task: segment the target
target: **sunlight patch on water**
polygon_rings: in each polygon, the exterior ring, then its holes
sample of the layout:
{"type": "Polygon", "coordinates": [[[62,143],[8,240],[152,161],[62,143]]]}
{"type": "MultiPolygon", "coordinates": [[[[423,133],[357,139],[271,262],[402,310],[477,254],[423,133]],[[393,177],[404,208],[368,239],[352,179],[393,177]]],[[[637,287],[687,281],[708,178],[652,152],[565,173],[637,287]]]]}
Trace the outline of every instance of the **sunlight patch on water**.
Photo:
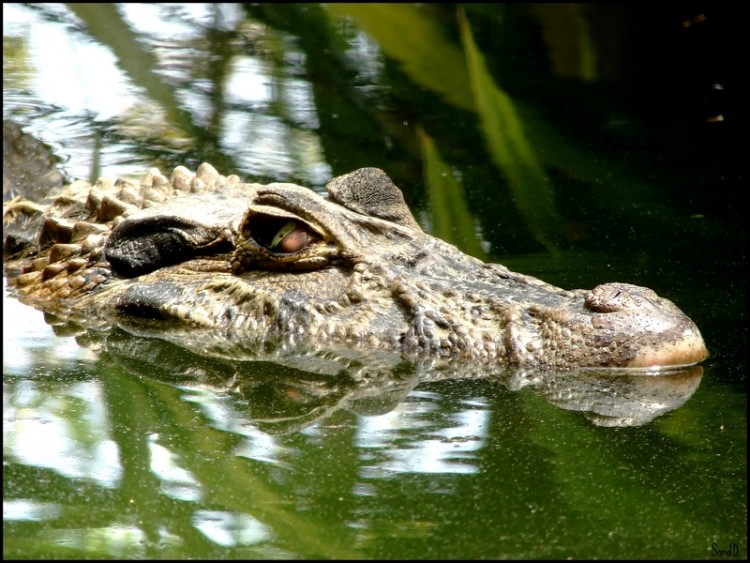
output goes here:
{"type": "Polygon", "coordinates": [[[59,504],[38,502],[27,499],[16,499],[12,500],[4,500],[3,505],[3,521],[25,521],[23,520],[36,521],[51,520],[57,518],[61,512],[61,508],[59,504]]]}
{"type": "Polygon", "coordinates": [[[133,94],[111,51],[93,42],[80,40],[80,36],[70,33],[66,26],[39,18],[20,5],[3,4],[4,19],[13,22],[8,29],[4,24],[4,36],[9,33],[22,33],[28,36],[29,58],[34,69],[32,90],[47,103],[79,114],[92,111],[103,116],[117,115],[128,105],[133,94]]]}
{"type": "MultiPolygon", "coordinates": [[[[8,106],[16,113],[4,112],[4,116],[18,119],[26,132],[50,144],[66,160],[64,170],[73,178],[89,178],[98,163],[104,176],[141,177],[151,163],[144,163],[134,144],[110,139],[103,143],[92,121],[106,130],[110,121],[118,122],[112,128],[137,144],[156,137],[156,143],[180,142],[159,106],[149,109],[150,103],[120,68],[120,63],[109,48],[70,30],[69,26],[45,19],[26,7],[4,4],[4,34],[22,38],[22,44],[28,47],[23,69],[9,72],[4,95],[21,96],[8,106]],[[45,120],[31,119],[29,115],[45,110],[45,120]],[[59,146],[58,139],[65,139],[65,147],[59,146]]],[[[310,83],[286,72],[281,74],[261,57],[252,57],[237,53],[224,83],[227,109],[222,120],[221,145],[247,175],[286,179],[296,178],[314,186],[321,186],[332,177],[317,132],[320,125],[310,83]]],[[[208,3],[172,8],[184,12],[183,17],[169,16],[168,9],[126,4],[119,7],[141,39],[148,41],[159,62],[157,72],[176,84],[190,83],[192,87],[176,88],[175,94],[183,106],[190,108],[196,123],[207,124],[215,110],[210,94],[213,84],[199,85],[200,80],[185,70],[195,63],[188,50],[176,48],[186,43],[203,41],[203,21],[215,15],[208,3]]],[[[223,7],[222,19],[231,29],[242,16],[240,9],[223,7]]],[[[304,58],[289,46],[286,53],[298,58],[304,58]]],[[[220,170],[227,175],[237,170],[220,170]]]]}
{"type": "Polygon", "coordinates": [[[246,425],[241,432],[247,438],[233,450],[234,455],[268,463],[288,469],[292,466],[283,459],[292,449],[280,445],[275,437],[261,431],[250,425],[246,425]]]}
{"type": "Polygon", "coordinates": [[[3,447],[5,459],[14,459],[26,465],[49,468],[69,477],[90,479],[106,487],[113,488],[117,486],[122,472],[119,459],[117,444],[109,438],[107,417],[100,385],[95,382],[79,382],[60,386],[59,392],[53,395],[41,391],[42,381],[26,381],[16,387],[4,383],[3,400],[3,447]]]}
{"type": "Polygon", "coordinates": [[[479,469],[475,463],[475,453],[483,447],[489,420],[489,411],[485,398],[474,398],[466,404],[471,408],[446,415],[435,402],[444,398],[433,393],[413,392],[409,399],[385,415],[360,419],[357,441],[367,454],[367,462],[362,465],[362,476],[373,478],[384,477],[393,472],[434,473],[476,473],[479,469]],[[414,432],[418,427],[423,430],[414,432]]]}
{"type": "Polygon", "coordinates": [[[159,437],[156,433],[149,437],[150,463],[151,471],[160,479],[163,492],[169,496],[178,500],[191,501],[201,501],[201,496],[200,484],[189,471],[179,466],[178,461],[178,456],[165,447],[157,443],[159,437]]]}
{"type": "Polygon", "coordinates": [[[181,17],[165,17],[164,7],[146,3],[127,3],[118,5],[124,18],[132,28],[140,32],[160,37],[166,40],[189,40],[194,33],[193,26],[184,22],[188,20],[204,21],[208,26],[211,16],[208,3],[185,4],[176,5],[173,7],[183,13],[181,17]]]}
{"type": "Polygon", "coordinates": [[[210,540],[219,545],[226,547],[238,545],[250,545],[269,540],[272,536],[269,528],[261,522],[248,514],[220,511],[200,510],[195,512],[193,519],[194,526],[210,540]]]}
{"type": "Polygon", "coordinates": [[[45,539],[48,544],[76,550],[77,552],[94,554],[105,553],[113,557],[132,557],[143,558],[145,554],[146,535],[142,530],[134,526],[114,525],[100,528],[71,529],[50,531],[45,539]]]}
{"type": "Polygon", "coordinates": [[[214,428],[226,432],[231,432],[242,436],[246,439],[234,446],[233,455],[273,464],[282,467],[289,467],[282,459],[291,450],[281,445],[275,437],[260,430],[251,423],[245,413],[240,412],[235,409],[235,403],[229,397],[221,396],[211,389],[184,388],[186,392],[182,399],[200,406],[204,414],[211,422],[214,428]]]}
{"type": "Polygon", "coordinates": [[[18,300],[8,295],[6,280],[3,276],[3,371],[5,375],[12,374],[27,375],[38,361],[35,357],[43,353],[46,366],[68,364],[71,360],[94,361],[96,354],[91,350],[79,346],[73,337],[61,337],[54,334],[52,327],[45,322],[43,313],[19,302],[18,300]]]}

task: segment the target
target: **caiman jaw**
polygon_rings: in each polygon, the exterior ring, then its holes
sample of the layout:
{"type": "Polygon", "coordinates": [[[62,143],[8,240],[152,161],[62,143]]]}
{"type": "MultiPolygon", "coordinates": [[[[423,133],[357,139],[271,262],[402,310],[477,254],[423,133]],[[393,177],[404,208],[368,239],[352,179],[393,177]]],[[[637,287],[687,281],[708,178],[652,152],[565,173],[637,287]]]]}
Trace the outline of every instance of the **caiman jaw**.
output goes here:
{"type": "Polygon", "coordinates": [[[179,166],[169,179],[152,169],[138,185],[125,181],[73,182],[47,207],[17,201],[4,210],[4,260],[9,282],[20,297],[37,308],[99,331],[113,324],[128,329],[147,321],[150,333],[178,334],[181,346],[205,345],[193,327],[211,328],[229,354],[237,345],[304,354],[313,349],[337,351],[352,348],[510,365],[576,369],[587,368],[661,370],[698,363],[709,355],[698,328],[677,306],[648,289],[624,283],[607,283],[590,290],[564,290],[496,264],[486,264],[421,231],[398,189],[382,170],[362,169],[334,179],[327,185],[328,197],[297,184],[244,184],[235,176],[222,176],[206,163],[194,174],[179,166]]]}
{"type": "Polygon", "coordinates": [[[686,329],[682,336],[670,342],[662,342],[652,349],[645,347],[638,354],[627,366],[635,368],[666,368],[692,365],[705,360],[709,354],[702,337],[697,330],[686,329]]]}
{"type": "Polygon", "coordinates": [[[611,283],[599,285],[585,295],[584,306],[595,314],[591,323],[598,332],[625,335],[619,348],[629,351],[616,362],[620,367],[637,368],[668,368],[695,364],[706,359],[709,354],[698,328],[681,310],[670,301],[655,294],[652,290],[638,286],[620,283],[611,283]]]}

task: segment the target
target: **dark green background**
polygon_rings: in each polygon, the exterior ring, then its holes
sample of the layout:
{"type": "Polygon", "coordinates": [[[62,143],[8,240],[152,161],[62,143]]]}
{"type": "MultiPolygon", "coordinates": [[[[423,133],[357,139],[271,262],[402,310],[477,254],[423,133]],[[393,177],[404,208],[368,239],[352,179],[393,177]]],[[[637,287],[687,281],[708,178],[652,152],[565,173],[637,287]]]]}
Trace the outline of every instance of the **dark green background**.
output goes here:
{"type": "MultiPolygon", "coordinates": [[[[262,362],[230,366],[170,349],[135,359],[87,334],[51,333],[40,315],[18,306],[4,317],[4,557],[309,558],[719,558],[720,548],[747,557],[746,402],[746,238],[741,198],[746,191],[737,14],[727,6],[555,5],[260,5],[209,8],[200,22],[176,5],[156,8],[156,18],[187,24],[190,34],[168,39],[139,31],[112,5],[27,6],[32,26],[46,22],[109,50],[126,77],[133,102],[149,100],[164,110],[161,118],[134,110],[104,117],[50,105],[34,87],[34,49],[28,27],[4,27],[3,115],[49,144],[64,174],[94,177],[210,161],[221,171],[257,181],[284,180],[321,188],[329,177],[364,166],[382,167],[400,187],[423,227],[467,252],[565,287],[590,287],[610,280],[645,285],[674,301],[697,322],[712,353],[696,393],[683,406],[639,427],[609,428],[595,425],[581,413],[559,408],[531,387],[511,391],[503,378],[428,382],[354,401],[339,382],[299,370],[262,362]],[[241,104],[226,93],[242,59],[258,61],[272,93],[269,103],[241,104]],[[268,122],[292,139],[315,139],[316,152],[289,141],[289,165],[274,166],[276,155],[254,147],[268,122]],[[110,480],[96,477],[102,448],[116,449],[117,476],[110,480]],[[228,141],[229,119],[248,124],[247,143],[228,141]],[[160,472],[152,459],[164,450],[185,474],[160,472]],[[313,107],[301,108],[293,90],[303,83],[313,107]],[[27,453],[31,447],[50,451],[47,462],[27,453]],[[469,427],[482,429],[480,436],[451,433],[469,427]],[[39,329],[19,332],[22,316],[39,329]],[[67,448],[62,454],[54,437],[62,435],[67,448]],[[222,529],[223,536],[205,532],[206,526],[222,529]],[[303,391],[324,389],[316,400],[303,391]]],[[[74,75],[59,88],[84,88],[74,75]]]]}

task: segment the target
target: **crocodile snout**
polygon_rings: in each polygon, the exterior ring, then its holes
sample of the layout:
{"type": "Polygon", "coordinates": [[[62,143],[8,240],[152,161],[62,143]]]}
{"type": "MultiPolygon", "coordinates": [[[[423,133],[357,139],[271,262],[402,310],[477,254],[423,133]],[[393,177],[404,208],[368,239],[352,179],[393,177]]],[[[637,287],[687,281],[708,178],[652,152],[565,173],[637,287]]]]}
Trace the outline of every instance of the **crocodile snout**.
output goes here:
{"type": "Polygon", "coordinates": [[[620,349],[628,352],[621,363],[622,367],[649,368],[672,367],[694,364],[706,359],[709,354],[699,330],[693,321],[672,302],[659,296],[651,289],[624,283],[608,283],[597,286],[585,295],[584,306],[594,314],[591,322],[595,329],[606,335],[619,335],[615,338],[623,343],[620,349]]]}

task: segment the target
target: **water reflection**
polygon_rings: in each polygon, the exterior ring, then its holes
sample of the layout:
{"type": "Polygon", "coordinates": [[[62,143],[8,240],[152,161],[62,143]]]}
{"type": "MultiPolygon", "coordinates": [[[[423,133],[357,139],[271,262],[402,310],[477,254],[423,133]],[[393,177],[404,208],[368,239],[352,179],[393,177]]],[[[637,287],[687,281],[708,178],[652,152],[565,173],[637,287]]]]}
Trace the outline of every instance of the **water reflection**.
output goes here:
{"type": "Polygon", "coordinates": [[[200,510],[195,513],[193,521],[195,527],[214,543],[223,546],[250,545],[267,541],[271,537],[271,533],[265,525],[249,515],[242,513],[233,513],[214,511],[200,510]]]}
{"type": "MultiPolygon", "coordinates": [[[[652,465],[638,474],[647,484],[624,484],[635,502],[663,480],[671,482],[664,496],[678,496],[671,481],[683,469],[669,469],[663,460],[681,451],[662,437],[649,422],[683,405],[700,385],[702,368],[657,376],[616,373],[504,370],[492,373],[459,372],[443,366],[374,358],[330,355],[255,361],[195,354],[165,341],[116,332],[103,336],[55,323],[54,331],[76,337],[46,335],[49,347],[39,347],[32,337],[13,341],[13,330],[6,331],[6,340],[21,349],[4,368],[4,447],[7,525],[50,523],[55,529],[44,537],[47,546],[73,545],[86,553],[145,557],[164,552],[195,555],[193,541],[204,541],[202,553],[217,554],[209,549],[257,549],[254,557],[337,553],[341,558],[361,555],[376,538],[424,539],[440,537],[444,509],[428,510],[432,497],[450,499],[470,511],[481,498],[495,511],[509,496],[508,511],[491,517],[495,522],[522,521],[544,530],[549,507],[540,497],[554,491],[566,519],[570,492],[565,489],[566,471],[622,487],[621,475],[632,474],[634,444],[620,452],[617,440],[647,438],[652,465]],[[59,340],[88,351],[80,358],[49,363],[47,355],[59,340]],[[391,517],[395,497],[417,507],[391,517]],[[640,426],[640,432],[625,435],[597,426],[640,426]],[[22,504],[28,499],[44,499],[59,498],[53,507],[22,504]],[[475,488],[455,477],[502,484],[475,488]],[[624,456],[602,477],[611,456],[624,456]],[[81,513],[87,513],[87,527],[80,527],[81,513]],[[309,539],[322,538],[312,552],[309,539]],[[337,514],[333,525],[326,512],[337,514]],[[339,539],[347,530],[354,538],[339,539]]],[[[26,538],[29,530],[18,528],[12,536],[26,538]]],[[[667,511],[671,522],[681,514],[667,511]]]]}
{"type": "Polygon", "coordinates": [[[626,426],[641,426],[664,414],[681,406],[691,397],[698,387],[703,373],[701,365],[669,371],[631,374],[626,371],[614,372],[587,370],[571,373],[541,374],[520,370],[511,376],[508,385],[510,389],[516,390],[529,386],[555,405],[563,409],[583,412],[594,425],[611,427],[626,426]]]}
{"type": "Polygon", "coordinates": [[[102,399],[100,386],[94,382],[79,382],[67,385],[62,395],[50,396],[43,382],[23,380],[16,385],[5,383],[3,413],[3,435],[4,451],[26,465],[49,468],[67,477],[89,479],[105,487],[117,487],[121,473],[117,445],[108,434],[107,413],[102,399]]]}
{"type": "Polygon", "coordinates": [[[484,446],[487,435],[487,426],[490,413],[487,402],[482,396],[462,401],[456,407],[462,406],[466,409],[454,412],[439,403],[446,399],[438,393],[415,390],[391,412],[375,418],[363,418],[358,426],[357,439],[358,447],[363,449],[363,463],[361,473],[362,478],[378,478],[386,476],[393,472],[444,473],[475,473],[480,470],[473,453],[484,446]]]}
{"type": "Polygon", "coordinates": [[[14,520],[18,521],[22,520],[37,521],[51,520],[57,518],[62,511],[60,506],[55,503],[45,503],[24,499],[6,500],[3,504],[3,519],[10,521],[14,520]]]}
{"type": "Polygon", "coordinates": [[[13,71],[4,77],[4,101],[10,104],[3,118],[17,116],[29,134],[49,142],[65,138],[66,172],[77,179],[95,177],[101,168],[117,175],[135,175],[154,165],[169,168],[176,166],[175,151],[180,152],[179,164],[190,164],[189,152],[198,148],[202,160],[214,153],[213,164],[246,172],[259,178],[298,179],[312,185],[323,185],[332,175],[315,130],[320,126],[310,82],[299,77],[306,55],[269,29],[246,20],[239,6],[198,4],[170,9],[129,3],[115,8],[70,6],[77,17],[84,18],[89,26],[84,33],[74,32],[62,22],[76,19],[61,6],[50,5],[32,10],[11,4],[4,6],[4,38],[19,43],[19,49],[7,53],[13,71]],[[27,112],[46,107],[55,112],[54,118],[29,121],[27,112]],[[256,48],[279,54],[280,61],[253,53],[256,48]],[[126,53],[119,51],[115,36],[131,49],[126,53]],[[253,46],[248,57],[241,47],[246,42],[253,46]],[[135,36],[153,47],[144,51],[135,36]],[[155,73],[157,65],[168,80],[155,73]],[[74,81],[76,87],[59,87],[74,81]],[[108,22],[103,30],[96,26],[108,22]]]}
{"type": "Polygon", "coordinates": [[[628,20],[591,4],[580,13],[597,33],[550,18],[540,39],[535,15],[520,5],[466,5],[471,26],[459,37],[454,6],[386,7],[295,5],[122,5],[115,10],[127,27],[104,17],[110,31],[100,38],[62,5],[4,5],[4,112],[53,148],[71,177],[139,175],[153,165],[165,170],[208,160],[225,172],[315,186],[362,165],[388,169],[425,225],[438,226],[438,210],[459,193],[462,206],[450,204],[446,238],[497,257],[539,251],[537,205],[520,210],[501,167],[494,165],[482,130],[498,113],[477,113],[462,58],[473,36],[489,67],[473,66],[473,79],[491,94],[508,93],[554,190],[557,246],[573,250],[554,263],[553,282],[564,287],[590,287],[604,276],[650,285],[694,311],[719,351],[703,382],[700,369],[657,377],[524,371],[472,377],[417,364],[354,370],[351,361],[325,357],[255,363],[199,357],[184,350],[118,335],[104,339],[45,325],[42,315],[11,300],[4,303],[4,557],[293,558],[420,558],[706,557],[712,543],[737,542],[746,557],[746,412],[744,343],[743,222],[724,224],[742,193],[727,163],[740,145],[713,129],[698,128],[694,109],[673,102],[697,97],[678,76],[697,84],[705,76],[688,55],[684,67],[656,56],[665,43],[684,53],[685,42],[656,26],[674,9],[624,9],[639,24],[629,45],[613,36],[628,28],[628,20]],[[614,83],[557,81],[545,64],[571,52],[553,45],[566,37],[613,71],[650,64],[658,70],[614,83]],[[153,58],[130,75],[118,65],[148,61],[115,54],[116,32],[128,27],[153,58]],[[416,17],[398,20],[422,31],[400,34],[385,22],[390,10],[416,17]],[[620,92],[651,91],[642,113],[620,92]],[[356,21],[380,23],[368,39],[356,21]],[[629,55],[625,66],[611,54],[619,48],[629,55]],[[148,90],[162,82],[172,91],[148,90]],[[352,16],[328,17],[337,10],[352,16]]]}
{"type": "Polygon", "coordinates": [[[167,495],[178,500],[191,501],[201,501],[200,487],[198,482],[189,471],[179,466],[179,455],[158,443],[158,434],[153,433],[149,438],[150,469],[160,482],[162,492],[167,495]]]}
{"type": "MultiPolygon", "coordinates": [[[[338,356],[328,351],[299,358],[276,356],[273,362],[200,355],[163,340],[134,336],[121,331],[100,335],[55,322],[54,330],[60,334],[73,333],[75,337],[42,336],[42,358],[66,341],[75,363],[60,361],[61,374],[35,378],[17,375],[35,372],[38,346],[25,330],[6,330],[4,362],[4,454],[26,466],[47,468],[69,478],[85,478],[107,488],[121,485],[123,468],[111,418],[124,408],[146,415],[155,408],[178,409],[177,420],[198,416],[216,430],[234,437],[231,454],[291,471],[296,465],[297,449],[279,436],[301,433],[309,440],[324,439],[345,412],[344,426],[356,428],[350,443],[359,453],[358,472],[363,479],[379,479],[397,473],[475,474],[479,469],[477,454],[487,443],[493,402],[486,393],[455,398],[446,389],[432,390],[424,386],[438,382],[483,380],[486,390],[506,389],[516,393],[529,391],[564,410],[581,412],[595,426],[642,426],[684,404],[697,389],[704,369],[699,366],[657,374],[586,370],[560,372],[530,369],[494,369],[406,360],[399,355],[356,353],[338,356]],[[131,406],[123,406],[103,374],[115,369],[129,379],[126,387],[149,388],[162,400],[138,400],[131,406]],[[90,375],[71,378],[61,375],[76,365],[90,375]]],[[[145,440],[142,461],[165,497],[187,502],[204,500],[206,492],[200,477],[184,465],[168,435],[147,424],[138,440],[145,440]]],[[[14,300],[6,299],[6,328],[15,319],[31,316],[39,330],[40,314],[14,300]]],[[[48,368],[54,363],[41,359],[48,368]]]]}
{"type": "MultiPolygon", "coordinates": [[[[494,367],[455,361],[404,357],[397,353],[348,350],[296,350],[293,354],[280,349],[266,355],[255,350],[256,360],[241,355],[235,359],[221,348],[196,354],[169,342],[116,331],[97,344],[111,360],[133,373],[174,383],[239,395],[248,403],[248,420],[268,434],[282,434],[301,430],[344,409],[364,417],[373,417],[386,427],[416,429],[437,424],[444,426],[449,420],[432,421],[430,417],[441,398],[416,394],[414,390],[422,383],[446,380],[488,379],[513,391],[529,389],[562,409],[581,412],[596,426],[641,426],[685,403],[697,389],[703,373],[702,366],[652,371],[635,370],[589,369],[556,371],[551,369],[494,367]]],[[[475,398],[464,405],[470,414],[456,414],[455,424],[474,428],[468,435],[481,435],[482,398],[475,398]]],[[[224,428],[228,427],[226,405],[204,405],[203,409],[224,428]]],[[[455,431],[440,435],[439,439],[454,440],[455,431]]]]}
{"type": "MultiPolygon", "coordinates": [[[[561,409],[581,412],[596,426],[641,426],[685,403],[697,389],[704,369],[700,366],[657,374],[586,370],[557,372],[548,370],[488,368],[410,359],[380,353],[374,358],[366,352],[336,356],[329,351],[300,358],[276,356],[274,362],[229,359],[195,354],[163,340],[139,337],[118,331],[109,335],[79,334],[77,341],[97,357],[90,367],[95,372],[117,366],[130,375],[172,385],[186,408],[195,408],[218,430],[244,437],[234,448],[237,455],[285,466],[293,453],[272,437],[324,425],[340,411],[357,414],[356,444],[369,460],[362,470],[369,476],[392,472],[474,473],[473,453],[484,445],[491,411],[487,397],[475,396],[456,401],[452,397],[421,389],[421,384],[443,381],[484,379],[513,391],[529,390],[561,409]]],[[[51,382],[22,378],[5,382],[5,449],[25,464],[52,468],[71,477],[87,477],[110,487],[120,477],[116,446],[108,432],[107,391],[98,379],[57,384],[62,396],[51,396],[36,389],[51,382]],[[37,447],[51,438],[56,450],[37,447]]],[[[173,451],[157,432],[148,435],[150,468],[169,495],[185,500],[197,500],[201,494],[195,478],[177,462],[173,451]]],[[[14,361],[12,354],[5,366],[11,374],[26,371],[28,363],[14,361]]]]}

